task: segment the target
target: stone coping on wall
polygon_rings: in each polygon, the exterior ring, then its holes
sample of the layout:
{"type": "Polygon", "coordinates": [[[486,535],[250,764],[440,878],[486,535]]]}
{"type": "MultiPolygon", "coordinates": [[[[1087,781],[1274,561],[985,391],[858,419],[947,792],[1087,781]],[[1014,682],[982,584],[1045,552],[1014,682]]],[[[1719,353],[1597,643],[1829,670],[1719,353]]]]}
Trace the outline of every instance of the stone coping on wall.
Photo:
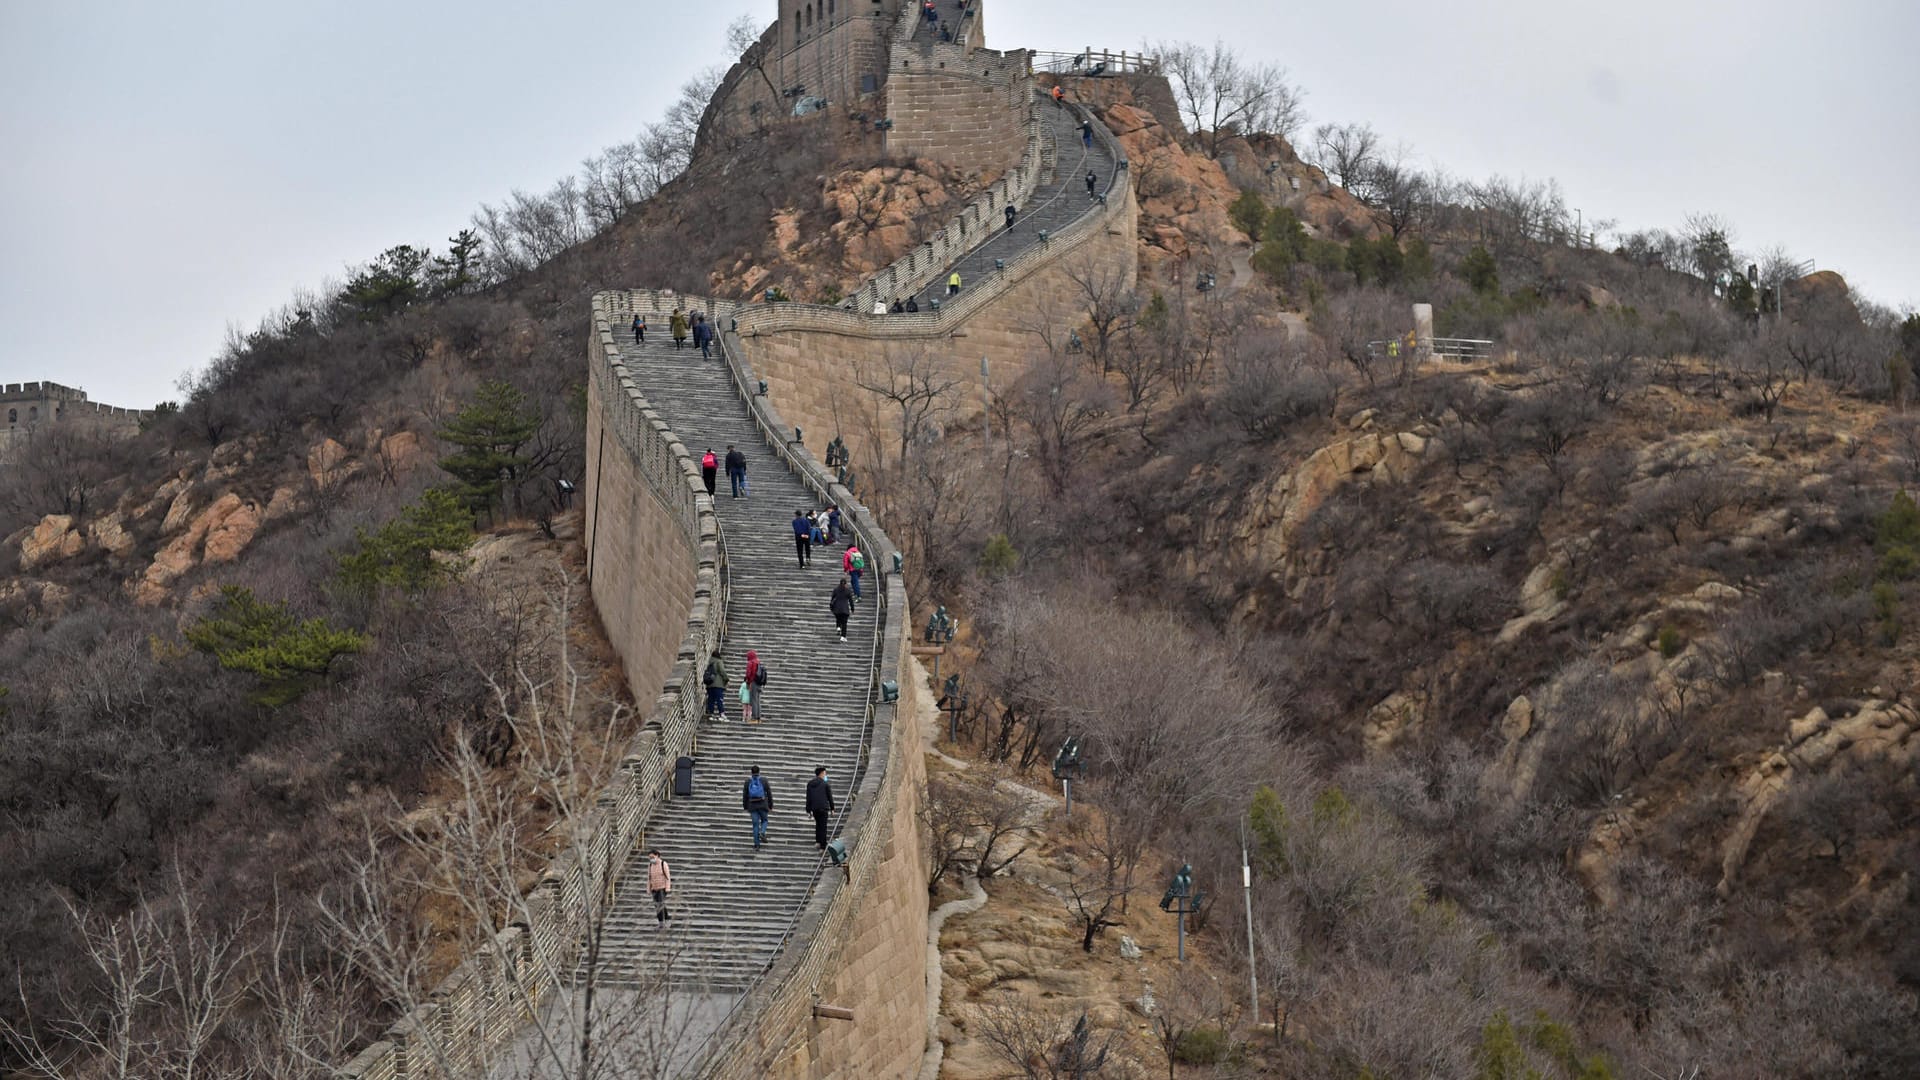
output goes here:
{"type": "Polygon", "coordinates": [[[699,679],[724,627],[727,598],[724,544],[695,460],[641,396],[618,360],[601,297],[595,297],[589,349],[590,374],[603,406],[602,421],[648,482],[650,493],[678,524],[698,562],[687,622],[672,668],[641,732],[630,742],[613,779],[578,826],[578,844],[557,857],[525,900],[524,921],[508,927],[440,982],[427,999],[334,1075],[355,1080],[417,1080],[424,1077],[467,1076],[520,1035],[527,1017],[537,1015],[553,991],[567,984],[589,920],[607,903],[626,855],[638,841],[653,809],[668,797],[672,759],[690,750],[705,695],[699,679]]]}
{"type": "MultiPolygon", "coordinates": [[[[970,286],[936,312],[871,315],[872,297],[864,288],[853,310],[832,306],[783,302],[742,304],[731,309],[742,337],[798,330],[839,334],[864,338],[926,339],[950,335],[968,319],[1029,276],[1103,232],[1124,224],[1129,230],[1130,174],[1117,140],[1092,114],[1077,104],[1070,106],[1094,122],[1095,133],[1107,143],[1119,165],[1105,193],[1106,199],[1054,235],[1047,242],[1027,248],[986,279],[970,286]]],[[[922,286],[958,258],[957,254],[920,282],[922,286]]]]}
{"type": "Polygon", "coordinates": [[[910,676],[905,640],[912,623],[902,576],[891,569],[899,550],[866,506],[800,443],[768,397],[758,393],[758,379],[742,355],[737,334],[725,333],[720,340],[738,394],[751,411],[766,443],[822,499],[838,506],[881,577],[880,642],[870,694],[870,713],[860,769],[839,835],[850,840],[849,860],[836,876],[829,867],[791,927],[788,942],[765,976],[740,1000],[728,1021],[715,1033],[695,1075],[702,1078],[759,1077],[793,1032],[805,1028],[820,984],[846,947],[849,927],[890,843],[894,808],[914,748],[898,735],[898,703],[881,701],[877,683],[884,677],[901,686],[910,676]]]}

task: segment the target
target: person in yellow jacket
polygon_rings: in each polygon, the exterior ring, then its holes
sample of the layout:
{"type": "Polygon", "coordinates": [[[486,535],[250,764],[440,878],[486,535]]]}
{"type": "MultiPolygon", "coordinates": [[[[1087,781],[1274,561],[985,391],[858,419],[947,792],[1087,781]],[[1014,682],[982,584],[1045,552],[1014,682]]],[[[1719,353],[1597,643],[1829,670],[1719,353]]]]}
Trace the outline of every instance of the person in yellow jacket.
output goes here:
{"type": "Polygon", "coordinates": [[[685,312],[677,310],[670,317],[670,331],[675,343],[675,348],[683,347],[689,335],[689,321],[685,312]]]}
{"type": "Polygon", "coordinates": [[[956,295],[961,289],[961,276],[957,270],[950,275],[948,282],[948,296],[956,295]]]}

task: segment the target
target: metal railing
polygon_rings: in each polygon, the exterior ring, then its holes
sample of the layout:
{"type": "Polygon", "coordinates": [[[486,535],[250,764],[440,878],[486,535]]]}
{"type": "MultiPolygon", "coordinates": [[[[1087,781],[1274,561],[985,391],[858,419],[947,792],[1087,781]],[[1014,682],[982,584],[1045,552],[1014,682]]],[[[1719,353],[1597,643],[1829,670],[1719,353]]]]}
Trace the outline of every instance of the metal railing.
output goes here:
{"type": "Polygon", "coordinates": [[[1157,72],[1160,66],[1158,57],[1142,52],[1115,51],[1088,47],[1078,52],[1037,51],[1032,54],[1034,70],[1059,75],[1099,76],[1125,74],[1149,74],[1157,72]]]}
{"type": "MultiPolygon", "coordinates": [[[[1493,340],[1437,337],[1432,339],[1426,351],[1427,356],[1455,359],[1483,359],[1492,357],[1495,344],[1493,340]]],[[[1419,345],[1409,345],[1405,340],[1383,340],[1367,342],[1367,354],[1370,360],[1397,359],[1404,355],[1417,354],[1422,350],[1419,345]]]]}

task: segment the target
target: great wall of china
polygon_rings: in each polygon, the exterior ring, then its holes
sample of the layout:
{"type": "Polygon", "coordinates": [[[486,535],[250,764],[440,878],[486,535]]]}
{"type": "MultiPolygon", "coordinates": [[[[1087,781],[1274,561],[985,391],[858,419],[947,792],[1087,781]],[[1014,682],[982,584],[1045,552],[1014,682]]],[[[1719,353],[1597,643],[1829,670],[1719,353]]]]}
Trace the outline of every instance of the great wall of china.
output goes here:
{"type": "Polygon", "coordinates": [[[779,20],[728,74],[701,128],[792,105],[780,89],[804,86],[838,104],[886,101],[889,152],[983,167],[1000,177],[931,239],[869,280],[845,306],[723,301],[636,289],[600,293],[590,316],[585,540],[592,596],[636,698],[653,709],[572,855],[556,861],[533,894],[530,919],[466,962],[422,1005],[337,1074],[362,1080],[498,1075],[500,1059],[517,1060],[515,1075],[562,1075],[502,1051],[599,970],[586,967],[590,953],[619,987],[618,970],[658,966],[677,995],[681,1036],[646,1075],[713,1077],[920,1076],[930,1036],[925,858],[918,819],[925,781],[908,653],[914,624],[893,543],[855,495],[804,444],[838,431],[835,397],[858,394],[857,372],[903,350],[919,351],[961,378],[987,360],[1011,380],[1041,347],[1037,328],[1076,324],[1086,310],[1089,274],[1133,285],[1138,211],[1121,148],[1095,117],[1039,98],[1029,52],[984,50],[980,0],[941,0],[937,9],[953,40],[938,38],[915,5],[893,0],[780,0],[779,20]],[[838,566],[798,570],[783,515],[830,502],[845,510],[873,577],[844,645],[827,632],[826,596],[838,566]],[[737,673],[740,654],[757,644],[781,678],[764,726],[701,720],[701,672],[717,649],[737,673]],[[644,917],[645,847],[658,845],[675,864],[676,881],[705,881],[707,899],[668,940],[644,917]],[[848,855],[836,866],[799,835],[799,791],[815,762],[828,765],[842,803],[831,825],[848,855]],[[746,762],[766,764],[786,808],[766,852],[747,852],[747,824],[735,798],[746,762]],[[755,498],[709,497],[696,464],[701,449],[727,441],[749,452],[755,498]],[[717,362],[657,341],[675,309],[701,311],[722,331],[717,362]],[[957,268],[967,282],[958,296],[920,314],[872,315],[873,305],[935,289],[957,268]],[[700,762],[694,796],[670,799],[676,758],[700,762]],[[624,327],[639,312],[656,328],[654,342],[631,343],[624,327]],[[1007,204],[1021,209],[1018,229],[998,227],[1007,204]],[[826,703],[800,715],[782,702],[826,703]]]}

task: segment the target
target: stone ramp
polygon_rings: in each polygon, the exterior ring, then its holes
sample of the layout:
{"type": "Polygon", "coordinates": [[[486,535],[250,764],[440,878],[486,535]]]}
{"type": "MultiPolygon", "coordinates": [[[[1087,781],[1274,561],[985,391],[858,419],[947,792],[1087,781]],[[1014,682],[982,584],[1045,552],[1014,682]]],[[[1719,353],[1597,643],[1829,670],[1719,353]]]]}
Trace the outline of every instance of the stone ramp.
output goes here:
{"type": "Polygon", "coordinates": [[[876,651],[877,621],[872,593],[856,607],[845,644],[839,642],[827,601],[840,576],[841,548],[816,548],[811,569],[798,567],[790,524],[794,509],[815,510],[815,496],[770,453],[735,389],[717,343],[709,360],[693,348],[674,349],[664,321],[652,315],[646,346],[634,347],[625,314],[614,312],[622,362],[651,406],[697,459],[710,446],[722,460],[730,443],[748,456],[749,498],[733,499],[722,466],[715,497],[731,577],[727,632],[721,653],[730,677],[726,720],[702,724],[693,797],[668,800],[649,820],[643,843],[628,857],[603,941],[596,981],[603,985],[652,983],[663,965],[675,990],[722,992],[747,988],[770,966],[819,878],[823,864],[803,803],[814,766],[825,765],[842,808],[855,785],[876,651]],[[758,764],[775,797],[767,846],[756,852],[740,795],[750,765],[758,764]],[[658,928],[646,884],[646,849],[658,846],[674,872],[673,918],[666,930],[658,928]],[[756,649],[769,671],[762,724],[746,724],[736,694],[748,649],[756,649]]]}
{"type": "Polygon", "coordinates": [[[949,278],[956,268],[961,275],[963,289],[987,282],[995,272],[995,260],[1011,262],[1014,257],[1040,244],[1039,231],[1055,234],[1100,204],[1086,192],[1085,175],[1091,169],[1097,174],[1096,191],[1104,194],[1112,185],[1117,165],[1109,142],[1097,119],[1092,149],[1085,148],[1080,131],[1082,113],[1074,108],[1055,105],[1049,96],[1036,93],[1036,105],[1046,130],[1044,137],[1052,149],[1052,171],[1020,207],[1013,230],[1006,229],[1003,221],[993,222],[991,236],[937,274],[935,280],[915,295],[920,310],[928,311],[931,299],[946,298],[949,278]]]}

